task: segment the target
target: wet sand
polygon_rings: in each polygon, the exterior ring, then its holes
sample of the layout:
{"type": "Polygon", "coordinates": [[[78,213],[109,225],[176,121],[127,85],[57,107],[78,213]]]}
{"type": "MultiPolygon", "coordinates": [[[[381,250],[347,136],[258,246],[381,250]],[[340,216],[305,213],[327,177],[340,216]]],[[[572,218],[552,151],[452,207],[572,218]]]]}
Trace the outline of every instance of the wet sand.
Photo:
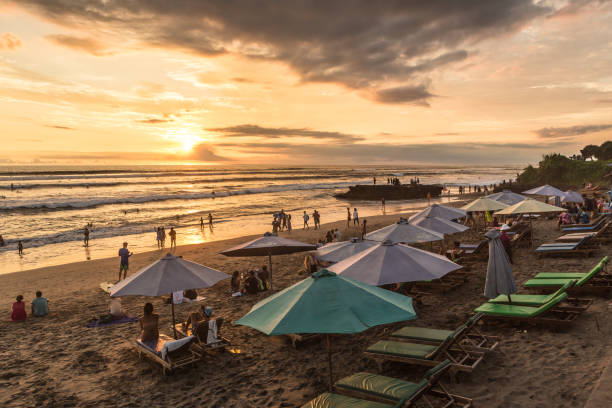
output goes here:
{"type": "MultiPolygon", "coordinates": [[[[0,303],[5,313],[0,325],[1,352],[0,383],[0,406],[7,407],[158,407],[297,407],[326,390],[327,364],[324,344],[316,342],[293,349],[283,339],[271,338],[249,328],[227,324],[222,331],[242,353],[208,356],[194,369],[185,369],[165,378],[148,360],[140,361],[132,344],[139,333],[138,324],[123,324],[98,328],[86,328],[89,319],[107,312],[109,298],[98,286],[100,282],[117,279],[118,257],[51,267],[0,276],[0,303]],[[9,322],[10,307],[16,295],[23,294],[29,311],[29,304],[37,289],[50,299],[51,315],[44,318],[30,318],[24,323],[9,322]]],[[[473,398],[477,407],[580,407],[584,405],[606,364],[612,331],[606,299],[600,297],[568,330],[554,331],[544,328],[484,327],[485,332],[503,337],[498,351],[490,354],[473,373],[460,375],[458,384],[451,387],[454,392],[473,398]]],[[[450,293],[428,295],[417,309],[418,318],[410,324],[450,329],[465,321],[483,301],[486,261],[474,264],[467,283],[450,293]]],[[[404,324],[399,323],[373,328],[361,334],[333,336],[335,380],[359,371],[376,372],[376,365],[361,354],[366,347],[404,324]]],[[[610,246],[605,246],[591,258],[536,258],[532,249],[516,249],[514,271],[518,286],[540,271],[587,271],[603,256],[610,253],[610,246]]],[[[267,258],[227,258],[217,253],[252,237],[178,247],[175,253],[228,273],[266,264],[267,258]]],[[[229,323],[244,315],[255,302],[269,296],[270,292],[236,298],[229,297],[229,281],[224,281],[212,288],[199,291],[216,316],[224,316],[229,323]]],[[[276,289],[284,288],[307,276],[299,273],[305,254],[274,257],[274,280],[276,289]]],[[[151,301],[160,317],[160,331],[170,335],[171,308],[159,298],[128,297],[122,299],[123,308],[130,316],[139,316],[144,301],[151,301]]],[[[281,235],[313,243],[332,227],[340,227],[344,238],[358,235],[358,229],[346,230],[346,221],[323,225],[322,232],[295,230],[281,235]]],[[[387,375],[418,381],[425,370],[416,366],[389,364],[384,371],[387,375]]],[[[559,235],[553,221],[534,222],[537,242],[548,241],[559,235]]],[[[131,259],[132,272],[156,260],[165,252],[154,251],[134,255],[131,259]]],[[[368,217],[370,230],[397,221],[399,215],[368,217]]],[[[178,318],[185,317],[198,306],[184,303],[176,307],[178,318]]],[[[463,235],[475,242],[476,233],[469,231],[463,235]]]]}

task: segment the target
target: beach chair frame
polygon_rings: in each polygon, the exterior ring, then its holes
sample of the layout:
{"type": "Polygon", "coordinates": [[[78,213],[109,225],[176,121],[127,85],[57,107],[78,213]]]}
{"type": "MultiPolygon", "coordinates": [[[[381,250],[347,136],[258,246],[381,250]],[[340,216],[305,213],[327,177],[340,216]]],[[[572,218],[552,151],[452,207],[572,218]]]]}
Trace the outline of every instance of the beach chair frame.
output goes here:
{"type": "Polygon", "coordinates": [[[514,316],[508,316],[489,314],[485,314],[483,321],[488,324],[491,323],[510,323],[515,325],[526,324],[534,326],[542,326],[558,328],[567,327],[575,321],[582,312],[577,310],[565,309],[562,307],[557,307],[547,311],[540,315],[533,317],[526,318],[514,316]]]}
{"type": "MultiPolygon", "coordinates": [[[[225,351],[226,347],[231,346],[231,341],[221,335],[217,336],[220,341],[214,344],[208,344],[205,338],[204,342],[196,332],[195,336],[196,340],[195,348],[196,347],[200,353],[213,353],[221,351],[225,351]]],[[[183,323],[176,323],[175,327],[177,334],[181,335],[181,337],[186,337],[192,334],[190,329],[185,330],[183,327],[183,323]]],[[[215,319],[217,322],[217,330],[220,331],[224,321],[224,317],[219,317],[215,319]]],[[[207,337],[208,326],[205,326],[206,330],[206,334],[202,334],[207,337]]]]}
{"type": "Polygon", "coordinates": [[[195,366],[197,362],[201,360],[202,356],[193,346],[193,341],[187,343],[175,350],[167,353],[166,359],[162,359],[161,356],[143,345],[137,340],[135,341],[136,347],[139,357],[141,360],[145,357],[162,367],[161,368],[163,376],[167,375],[175,371],[176,369],[187,366],[195,366]]]}

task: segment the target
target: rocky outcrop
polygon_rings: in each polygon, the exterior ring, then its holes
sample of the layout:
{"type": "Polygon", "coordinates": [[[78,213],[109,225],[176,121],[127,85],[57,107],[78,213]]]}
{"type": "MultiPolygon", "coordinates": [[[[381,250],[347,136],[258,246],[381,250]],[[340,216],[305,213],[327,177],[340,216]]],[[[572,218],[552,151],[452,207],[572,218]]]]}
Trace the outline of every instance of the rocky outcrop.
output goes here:
{"type": "Polygon", "coordinates": [[[382,200],[383,197],[386,200],[395,200],[418,199],[427,198],[428,192],[432,198],[440,196],[443,186],[437,185],[409,184],[411,185],[360,185],[350,186],[348,192],[336,194],[335,197],[344,199],[367,200],[382,200]]]}

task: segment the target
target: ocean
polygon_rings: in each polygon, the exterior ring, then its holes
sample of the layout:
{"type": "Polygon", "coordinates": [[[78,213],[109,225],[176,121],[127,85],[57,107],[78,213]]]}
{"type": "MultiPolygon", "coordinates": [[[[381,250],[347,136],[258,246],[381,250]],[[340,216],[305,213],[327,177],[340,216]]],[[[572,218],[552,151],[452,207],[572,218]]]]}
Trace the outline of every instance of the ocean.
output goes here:
{"type": "MultiPolygon", "coordinates": [[[[0,248],[0,274],[72,262],[115,256],[123,241],[129,242],[130,251],[141,252],[156,249],[156,226],[165,226],[167,233],[172,226],[177,230],[178,246],[265,232],[270,230],[273,213],[283,210],[292,215],[293,229],[302,228],[302,214],[305,209],[310,215],[315,208],[320,212],[322,223],[344,219],[347,207],[357,207],[361,218],[382,213],[379,202],[336,200],[334,194],[348,189],[350,185],[372,183],[375,174],[378,184],[385,184],[388,177],[398,177],[402,183],[409,183],[410,178],[418,176],[422,184],[440,183],[447,186],[452,195],[431,201],[445,202],[456,199],[456,188],[460,185],[485,185],[515,178],[519,169],[510,166],[469,168],[465,167],[367,167],[264,167],[228,166],[221,167],[199,166],[2,166],[0,170],[0,232],[6,244],[0,248]],[[92,222],[89,247],[83,247],[83,228],[92,222]],[[213,215],[214,229],[200,228],[200,216],[206,221],[209,213],[213,215]],[[22,240],[25,254],[18,256],[16,243],[22,240]]],[[[387,201],[387,213],[398,213],[425,207],[426,200],[387,201]]]]}

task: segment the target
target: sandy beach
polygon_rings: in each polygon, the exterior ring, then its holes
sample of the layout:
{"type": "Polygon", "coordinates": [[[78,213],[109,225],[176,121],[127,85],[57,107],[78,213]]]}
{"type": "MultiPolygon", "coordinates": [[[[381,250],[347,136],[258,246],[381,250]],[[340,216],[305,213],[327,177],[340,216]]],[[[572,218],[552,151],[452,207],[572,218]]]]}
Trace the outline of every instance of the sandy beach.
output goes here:
{"type": "MultiPolygon", "coordinates": [[[[100,282],[117,279],[118,257],[0,275],[0,302],[5,313],[0,326],[2,366],[0,370],[0,407],[144,407],[148,406],[201,407],[297,407],[326,390],[326,361],[323,343],[316,342],[293,349],[282,339],[270,338],[250,328],[227,324],[222,331],[241,352],[206,356],[196,369],[185,369],[165,378],[149,361],[139,361],[133,342],[139,333],[138,323],[130,323],[98,328],[86,328],[88,321],[107,311],[109,298],[99,287],[100,282]],[[24,323],[9,322],[10,307],[16,295],[23,294],[28,307],[37,289],[50,300],[51,315],[44,318],[30,318],[24,323]]],[[[607,300],[600,297],[569,329],[557,332],[545,328],[484,326],[484,332],[503,337],[498,351],[489,355],[473,373],[461,375],[452,391],[473,398],[477,407],[583,407],[605,365],[612,331],[607,300]]],[[[416,309],[419,318],[410,324],[440,328],[454,328],[473,314],[472,310],[483,302],[486,260],[475,264],[466,283],[454,291],[426,296],[416,309]]],[[[404,323],[375,327],[358,335],[333,335],[335,380],[359,371],[376,372],[376,365],[361,356],[366,347],[404,323]]],[[[587,271],[603,256],[610,253],[610,246],[604,246],[591,258],[536,258],[531,248],[516,249],[513,269],[518,286],[540,271],[587,271]]],[[[175,253],[228,273],[262,265],[267,261],[263,258],[227,258],[217,253],[252,237],[234,239],[178,247],[175,253]]],[[[217,315],[231,322],[246,314],[253,304],[268,296],[270,292],[236,298],[229,297],[229,280],[199,292],[217,315]]],[[[282,289],[306,277],[300,274],[304,253],[274,258],[274,289],[282,289]]],[[[131,316],[139,316],[145,301],[151,301],[160,317],[160,331],[170,335],[170,307],[159,298],[128,297],[122,299],[123,309],[131,316]]],[[[346,230],[346,221],[323,224],[321,231],[299,229],[280,235],[313,243],[332,227],[339,227],[345,239],[359,234],[356,229],[346,230]]],[[[415,381],[425,372],[417,366],[387,365],[384,374],[415,381]]],[[[534,222],[537,242],[552,240],[560,234],[552,220],[534,222]]],[[[131,273],[161,257],[162,251],[136,253],[131,260],[131,273]]],[[[399,214],[368,217],[370,231],[397,221],[399,214]]],[[[198,306],[191,304],[177,305],[177,317],[184,318],[198,306]]],[[[468,230],[461,240],[476,241],[476,235],[468,230]]]]}

